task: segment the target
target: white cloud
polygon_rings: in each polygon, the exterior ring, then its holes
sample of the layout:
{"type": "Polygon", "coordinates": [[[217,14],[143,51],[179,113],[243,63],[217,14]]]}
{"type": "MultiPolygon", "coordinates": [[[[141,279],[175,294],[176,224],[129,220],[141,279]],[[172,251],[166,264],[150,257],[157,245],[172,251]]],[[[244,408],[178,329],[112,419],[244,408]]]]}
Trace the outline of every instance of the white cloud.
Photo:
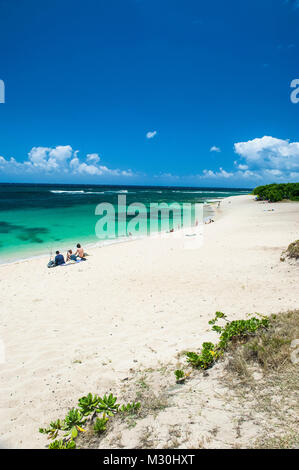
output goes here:
{"type": "Polygon", "coordinates": [[[221,152],[221,149],[220,148],[216,146],[212,146],[210,149],[210,152],[221,152]]]}
{"type": "Polygon", "coordinates": [[[146,133],[146,137],[147,139],[151,139],[154,138],[157,133],[157,131],[150,131],[146,133]]]}
{"type": "Polygon", "coordinates": [[[264,170],[266,174],[272,175],[275,176],[280,176],[284,173],[283,172],[277,169],[267,169],[265,170],[264,170]]]}
{"type": "Polygon", "coordinates": [[[54,148],[50,149],[49,154],[50,159],[52,159],[56,161],[64,162],[69,159],[72,155],[73,151],[71,146],[67,145],[68,146],[58,146],[54,148]]]}
{"type": "Polygon", "coordinates": [[[238,167],[238,169],[243,170],[247,170],[248,168],[248,166],[246,165],[239,164],[238,167]]]}
{"type": "Polygon", "coordinates": [[[222,180],[241,181],[246,180],[253,184],[263,182],[267,183],[272,182],[298,181],[299,171],[299,142],[293,142],[268,136],[243,142],[234,143],[234,148],[235,152],[242,160],[233,162],[236,167],[235,171],[227,171],[222,168],[218,170],[204,170],[202,174],[197,176],[201,179],[222,180]]]}
{"type": "Polygon", "coordinates": [[[130,169],[126,170],[122,170],[121,172],[121,175],[130,177],[134,176],[134,174],[132,170],[130,169]]]}
{"type": "Polygon", "coordinates": [[[17,162],[14,158],[6,159],[0,155],[0,172],[3,174],[16,174],[20,175],[33,174],[44,176],[45,175],[57,175],[61,174],[99,176],[101,175],[130,177],[135,176],[131,169],[122,170],[118,169],[111,169],[106,166],[99,165],[100,158],[97,153],[87,154],[83,160],[78,157],[79,150],[74,151],[71,146],[58,146],[53,148],[45,147],[33,147],[28,154],[28,159],[23,162],[17,162]]]}
{"type": "Polygon", "coordinates": [[[219,171],[205,170],[203,170],[203,173],[202,178],[230,178],[234,174],[226,171],[221,167],[220,166],[219,171]]]}
{"type": "Polygon", "coordinates": [[[86,159],[88,162],[97,163],[100,161],[100,156],[96,153],[92,153],[94,154],[87,154],[86,159]]]}
{"type": "Polygon", "coordinates": [[[80,162],[78,157],[73,157],[75,158],[71,159],[70,163],[70,167],[75,170],[79,166],[80,162]]]}
{"type": "Polygon", "coordinates": [[[48,171],[58,169],[67,164],[67,160],[72,156],[73,151],[70,145],[65,146],[58,146],[54,148],[42,147],[33,147],[28,154],[29,164],[36,168],[48,171]]]}
{"type": "Polygon", "coordinates": [[[75,171],[80,174],[95,175],[101,175],[102,173],[102,172],[99,168],[94,165],[89,165],[84,162],[77,167],[75,171]]]}
{"type": "Polygon", "coordinates": [[[34,166],[43,168],[47,166],[47,161],[48,151],[51,149],[44,147],[33,147],[28,154],[28,156],[30,163],[34,166]]]}
{"type": "Polygon", "coordinates": [[[292,143],[288,140],[284,140],[265,135],[264,137],[245,142],[241,142],[234,144],[235,152],[240,156],[245,159],[247,165],[253,167],[286,170],[296,169],[299,168],[299,142],[294,142],[292,143]]]}

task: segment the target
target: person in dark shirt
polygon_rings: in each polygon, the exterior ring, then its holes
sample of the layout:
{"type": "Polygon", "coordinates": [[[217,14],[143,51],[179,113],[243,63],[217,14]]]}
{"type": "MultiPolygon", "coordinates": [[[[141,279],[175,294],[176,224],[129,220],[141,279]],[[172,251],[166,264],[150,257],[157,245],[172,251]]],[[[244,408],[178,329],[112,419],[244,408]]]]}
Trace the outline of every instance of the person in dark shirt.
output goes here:
{"type": "Polygon", "coordinates": [[[56,251],[55,261],[55,265],[57,266],[60,265],[65,264],[64,256],[58,251],[56,251]]]}

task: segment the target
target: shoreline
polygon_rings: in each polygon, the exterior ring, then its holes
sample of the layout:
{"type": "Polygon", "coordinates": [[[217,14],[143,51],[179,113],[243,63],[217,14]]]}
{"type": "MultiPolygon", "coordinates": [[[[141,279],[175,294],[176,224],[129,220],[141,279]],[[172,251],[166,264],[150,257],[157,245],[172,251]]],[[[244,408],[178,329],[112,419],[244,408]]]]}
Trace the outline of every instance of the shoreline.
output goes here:
{"type": "MultiPolygon", "coordinates": [[[[157,233],[165,233],[160,231],[158,232],[153,232],[149,234],[144,234],[137,237],[124,236],[120,237],[115,237],[114,239],[102,240],[104,241],[87,242],[85,243],[83,239],[81,243],[86,249],[99,249],[104,248],[107,246],[119,244],[128,243],[145,239],[157,236],[157,233]]],[[[10,261],[0,261],[0,268],[11,265],[16,264],[22,263],[37,259],[43,259],[50,258],[49,254],[47,254],[44,252],[29,257],[21,258],[10,261]]],[[[215,212],[215,208],[212,206],[225,199],[229,199],[226,197],[222,198],[219,198],[216,200],[204,202],[204,206],[212,208],[213,217],[215,218],[217,213],[215,212]]],[[[189,227],[185,227],[181,226],[179,230],[183,230],[189,227]]],[[[54,254],[55,250],[54,249],[51,258],[55,258],[54,254]]],[[[236,196],[229,196],[232,197],[238,197],[236,196]]]]}
{"type": "Polygon", "coordinates": [[[184,350],[196,350],[205,341],[214,341],[216,332],[211,332],[208,323],[217,310],[226,313],[230,319],[246,318],[247,313],[269,314],[298,308],[298,267],[280,262],[280,254],[291,242],[298,238],[299,218],[298,206],[293,203],[278,203],[270,205],[275,211],[264,211],[265,206],[255,201],[252,196],[235,196],[222,200],[216,223],[204,225],[204,244],[194,250],[185,249],[181,238],[170,237],[164,238],[147,237],[136,243],[118,243],[94,250],[87,263],[78,263],[78,269],[47,269],[40,259],[6,265],[0,270],[2,294],[0,301],[1,317],[0,336],[5,348],[5,359],[0,365],[1,391],[0,410],[1,414],[0,443],[3,447],[26,448],[44,448],[48,442],[45,436],[38,433],[39,428],[64,415],[76,402],[79,397],[91,392],[101,395],[111,392],[117,395],[129,374],[151,368],[161,368],[161,364],[168,363],[184,350]]]}

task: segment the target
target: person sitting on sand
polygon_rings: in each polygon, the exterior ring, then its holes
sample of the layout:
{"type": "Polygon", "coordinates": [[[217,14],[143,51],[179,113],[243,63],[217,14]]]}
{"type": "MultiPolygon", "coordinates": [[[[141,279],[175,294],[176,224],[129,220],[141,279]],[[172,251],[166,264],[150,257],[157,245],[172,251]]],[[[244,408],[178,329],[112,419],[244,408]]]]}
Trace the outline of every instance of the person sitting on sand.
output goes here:
{"type": "Polygon", "coordinates": [[[56,251],[55,262],[55,266],[57,266],[65,264],[64,256],[58,251],[56,251]]]}
{"type": "Polygon", "coordinates": [[[77,250],[75,254],[75,256],[77,256],[81,258],[82,260],[84,257],[84,250],[78,242],[77,246],[77,250]]]}
{"type": "Polygon", "coordinates": [[[67,262],[70,261],[76,261],[77,257],[75,254],[74,255],[71,249],[69,249],[66,256],[66,260],[67,262]]]}
{"type": "Polygon", "coordinates": [[[209,224],[214,222],[215,221],[211,218],[207,218],[209,219],[206,219],[205,224],[209,224]]]}

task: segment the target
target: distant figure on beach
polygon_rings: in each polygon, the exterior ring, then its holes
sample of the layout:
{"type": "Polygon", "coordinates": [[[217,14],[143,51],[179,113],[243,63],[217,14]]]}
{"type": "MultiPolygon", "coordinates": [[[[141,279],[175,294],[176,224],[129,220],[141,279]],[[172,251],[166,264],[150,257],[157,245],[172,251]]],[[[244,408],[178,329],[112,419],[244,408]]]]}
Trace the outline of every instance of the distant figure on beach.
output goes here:
{"type": "Polygon", "coordinates": [[[74,255],[71,249],[69,249],[66,256],[66,260],[67,262],[70,261],[76,261],[77,257],[75,254],[74,255]]]}
{"type": "Polygon", "coordinates": [[[82,246],[78,243],[77,246],[77,250],[75,254],[75,256],[77,256],[81,258],[82,260],[84,257],[84,250],[82,246]]]}
{"type": "Polygon", "coordinates": [[[58,251],[56,251],[55,261],[55,265],[58,266],[64,264],[65,264],[64,256],[58,251]]]}

